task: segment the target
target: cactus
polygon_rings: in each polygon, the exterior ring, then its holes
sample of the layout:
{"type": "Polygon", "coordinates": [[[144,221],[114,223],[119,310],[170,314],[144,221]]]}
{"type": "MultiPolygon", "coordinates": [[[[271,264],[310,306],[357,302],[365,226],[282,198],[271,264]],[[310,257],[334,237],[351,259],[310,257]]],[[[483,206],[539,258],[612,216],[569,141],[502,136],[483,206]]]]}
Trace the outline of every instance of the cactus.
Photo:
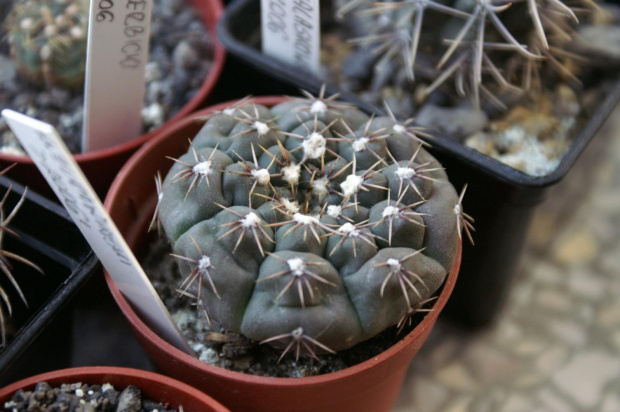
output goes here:
{"type": "MultiPolygon", "coordinates": [[[[6,214],[5,205],[12,187],[9,187],[4,197],[0,201],[0,269],[4,275],[9,281],[18,294],[23,303],[27,306],[27,301],[25,296],[12,273],[12,265],[9,259],[20,262],[32,268],[41,273],[44,273],[37,265],[27,259],[7,250],[2,247],[5,231],[16,236],[17,234],[8,227],[21,207],[27,195],[27,187],[24,191],[22,196],[10,213],[6,214]]],[[[12,307],[10,297],[4,288],[0,284],[0,348],[4,347],[6,343],[6,316],[3,307],[3,303],[10,317],[12,313],[12,307]]],[[[15,165],[11,165],[0,172],[0,177],[5,175],[15,165]]]]}
{"type": "Polygon", "coordinates": [[[211,321],[223,329],[281,349],[283,355],[294,352],[296,356],[340,352],[393,326],[401,327],[436,293],[455,261],[463,218],[459,197],[438,162],[424,149],[415,127],[397,122],[393,116],[370,117],[353,107],[323,96],[297,98],[269,108],[248,102],[212,115],[191,143],[189,151],[175,161],[163,183],[159,183],[158,222],[171,243],[184,281],[179,289],[182,294],[193,297],[211,321]]]}
{"type": "MultiPolygon", "coordinates": [[[[566,63],[575,62],[578,57],[563,50],[574,36],[573,26],[579,22],[574,10],[559,0],[532,0],[517,2],[498,0],[457,0],[453,1],[411,0],[375,2],[366,0],[342,0],[336,14],[337,19],[356,15],[363,23],[365,34],[349,40],[360,47],[358,53],[373,55],[372,62],[376,74],[371,87],[376,90],[383,85],[402,87],[416,85],[416,99],[425,99],[438,88],[443,87],[450,78],[454,79],[457,93],[461,97],[468,95],[475,107],[479,107],[482,99],[502,109],[506,108],[501,98],[509,94],[521,94],[531,88],[541,62],[550,62],[549,67],[570,80],[577,81],[566,63]],[[440,24],[425,24],[426,18],[440,24]],[[522,80],[516,85],[517,74],[522,80]]],[[[593,0],[579,1],[585,8],[594,9],[599,8],[593,0]]]]}
{"type": "Polygon", "coordinates": [[[87,38],[87,6],[84,0],[17,0],[5,23],[13,58],[17,63],[20,74],[25,81],[38,85],[43,84],[48,87],[58,85],[66,88],[79,89],[83,87],[85,73],[87,38]]]}

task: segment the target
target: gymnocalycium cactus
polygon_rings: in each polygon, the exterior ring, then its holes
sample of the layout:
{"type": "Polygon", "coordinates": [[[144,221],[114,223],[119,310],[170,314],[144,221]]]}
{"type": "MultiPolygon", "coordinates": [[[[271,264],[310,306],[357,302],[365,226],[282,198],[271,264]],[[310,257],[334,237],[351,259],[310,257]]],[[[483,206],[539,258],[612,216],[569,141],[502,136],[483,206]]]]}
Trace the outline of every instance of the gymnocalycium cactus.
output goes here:
{"type": "Polygon", "coordinates": [[[418,129],[396,121],[393,117],[370,117],[351,106],[324,97],[324,90],[319,97],[295,98],[270,109],[247,101],[211,116],[192,142],[188,152],[175,161],[163,183],[159,183],[158,215],[185,280],[179,291],[196,299],[211,321],[224,329],[276,347],[300,355],[340,351],[372,337],[393,325],[403,325],[438,290],[455,261],[462,223],[471,228],[460,208],[460,199],[438,162],[423,148],[418,129]]]}
{"type": "Polygon", "coordinates": [[[18,65],[19,72],[24,79],[30,83],[39,84],[43,83],[47,86],[58,85],[68,88],[82,88],[84,83],[87,40],[88,7],[84,0],[16,0],[5,24],[11,48],[11,55],[18,65]]]}

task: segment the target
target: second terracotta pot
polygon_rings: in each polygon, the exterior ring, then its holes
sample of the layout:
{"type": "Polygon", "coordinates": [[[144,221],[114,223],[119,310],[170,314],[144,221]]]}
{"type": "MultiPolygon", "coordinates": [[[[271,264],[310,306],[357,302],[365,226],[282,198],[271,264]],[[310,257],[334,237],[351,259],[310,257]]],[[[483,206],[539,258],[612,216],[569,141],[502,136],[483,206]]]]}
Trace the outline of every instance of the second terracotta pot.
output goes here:
{"type": "MultiPolygon", "coordinates": [[[[89,153],[73,155],[76,161],[98,194],[103,198],[118,171],[134,152],[147,141],[163,134],[168,134],[167,130],[181,119],[200,108],[211,93],[218,81],[224,66],[225,52],[221,44],[217,41],[215,33],[215,26],[224,8],[221,0],[188,0],[197,11],[213,38],[213,64],[209,73],[195,96],[188,102],[179,111],[160,127],[133,140],[110,148],[89,153]]],[[[8,174],[13,179],[31,188],[44,195],[53,197],[52,191],[34,163],[29,157],[0,154],[0,169],[15,163],[18,165],[8,174]]]]}
{"type": "Polygon", "coordinates": [[[133,385],[139,388],[144,398],[165,404],[169,404],[169,408],[174,408],[179,410],[182,405],[184,412],[224,412],[229,411],[209,396],[202,392],[181,382],[159,374],[135,369],[115,367],[81,367],[79,368],[66,369],[40,374],[17,382],[0,389],[0,407],[10,400],[14,393],[19,390],[31,390],[38,382],[48,382],[52,387],[67,383],[75,383],[79,382],[91,385],[101,385],[108,383],[114,386],[116,390],[122,391],[126,386],[133,385]]]}
{"type": "MultiPolygon", "coordinates": [[[[296,378],[279,378],[259,377],[231,371],[202,362],[175,348],[152,331],[140,318],[119,290],[106,272],[107,283],[117,303],[130,323],[138,339],[157,364],[172,376],[208,392],[225,405],[235,411],[370,411],[374,412],[391,410],[399,392],[410,362],[427,338],[436,320],[452,291],[457,277],[461,254],[459,245],[458,256],[433,308],[417,327],[393,346],[379,355],[362,363],[337,372],[314,377],[296,378]]],[[[199,112],[179,122],[165,134],[148,143],[132,157],[122,170],[110,189],[104,204],[123,235],[138,256],[145,251],[147,244],[147,230],[157,199],[153,178],[159,170],[164,176],[172,163],[165,156],[178,157],[188,150],[188,140],[194,137],[203,124],[205,115],[229,107],[231,103],[224,103],[199,112]]],[[[254,103],[271,106],[284,101],[284,97],[263,97],[254,99],[254,103]]]]}

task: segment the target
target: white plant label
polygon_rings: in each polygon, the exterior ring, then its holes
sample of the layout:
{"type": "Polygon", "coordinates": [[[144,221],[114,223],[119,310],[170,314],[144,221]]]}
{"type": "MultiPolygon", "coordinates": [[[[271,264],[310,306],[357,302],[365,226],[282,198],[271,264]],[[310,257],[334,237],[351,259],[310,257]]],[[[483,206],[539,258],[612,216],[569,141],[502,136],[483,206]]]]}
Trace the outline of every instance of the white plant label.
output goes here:
{"type": "Polygon", "coordinates": [[[286,63],[303,68],[317,75],[320,73],[320,11],[319,0],[261,0],[262,49],[265,54],[286,63]]]}
{"type": "Polygon", "coordinates": [[[151,283],[115,225],[105,210],[99,199],[53,126],[13,111],[4,109],[2,115],[21,143],[28,154],[33,160],[81,231],[121,291],[137,310],[148,325],[161,336],[176,347],[191,355],[195,356],[154,289],[151,283]]]}
{"type": "Polygon", "coordinates": [[[137,138],[141,134],[142,126],[141,114],[145,93],[145,68],[148,58],[152,0],[90,0],[90,9],[86,69],[82,147],[83,153],[109,148],[137,138]]]}

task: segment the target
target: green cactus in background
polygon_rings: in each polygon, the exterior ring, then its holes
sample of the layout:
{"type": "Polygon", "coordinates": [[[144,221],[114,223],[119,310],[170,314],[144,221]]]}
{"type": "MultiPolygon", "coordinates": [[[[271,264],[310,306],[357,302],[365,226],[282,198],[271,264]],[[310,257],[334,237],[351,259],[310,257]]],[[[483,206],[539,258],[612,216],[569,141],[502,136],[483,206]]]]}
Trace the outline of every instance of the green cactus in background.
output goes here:
{"type": "Polygon", "coordinates": [[[68,88],[78,89],[83,87],[85,72],[87,39],[88,7],[84,0],[17,0],[5,23],[11,49],[11,54],[17,63],[21,75],[25,81],[33,84],[49,86],[57,85],[68,88]]]}
{"type": "Polygon", "coordinates": [[[396,121],[394,117],[370,117],[355,108],[324,97],[324,91],[317,99],[309,95],[269,108],[246,102],[211,116],[191,144],[190,150],[176,161],[162,184],[157,212],[185,280],[180,289],[183,294],[194,297],[212,322],[225,329],[282,349],[286,353],[311,355],[344,350],[393,326],[401,326],[439,289],[455,260],[462,226],[469,232],[471,226],[460,209],[460,199],[438,162],[424,149],[416,128],[396,121]]]}

